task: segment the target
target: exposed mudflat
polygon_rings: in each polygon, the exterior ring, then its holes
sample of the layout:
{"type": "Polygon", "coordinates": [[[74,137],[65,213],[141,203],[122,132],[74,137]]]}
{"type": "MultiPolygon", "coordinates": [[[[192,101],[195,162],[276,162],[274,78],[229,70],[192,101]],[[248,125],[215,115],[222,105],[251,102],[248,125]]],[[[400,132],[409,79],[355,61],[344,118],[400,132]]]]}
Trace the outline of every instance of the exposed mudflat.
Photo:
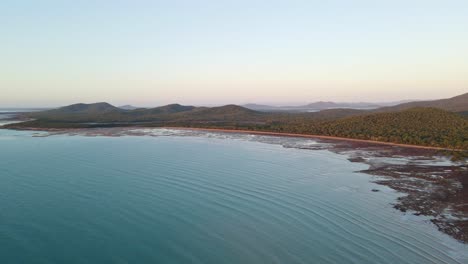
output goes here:
{"type": "Polygon", "coordinates": [[[449,161],[448,157],[441,156],[437,151],[431,150],[371,145],[352,142],[346,142],[335,143],[327,141],[332,144],[330,150],[338,153],[350,155],[349,161],[369,164],[369,169],[360,172],[378,176],[373,182],[387,186],[406,195],[399,198],[393,207],[403,212],[432,217],[431,221],[443,232],[463,242],[468,244],[468,167],[466,161],[455,163],[449,161]]]}

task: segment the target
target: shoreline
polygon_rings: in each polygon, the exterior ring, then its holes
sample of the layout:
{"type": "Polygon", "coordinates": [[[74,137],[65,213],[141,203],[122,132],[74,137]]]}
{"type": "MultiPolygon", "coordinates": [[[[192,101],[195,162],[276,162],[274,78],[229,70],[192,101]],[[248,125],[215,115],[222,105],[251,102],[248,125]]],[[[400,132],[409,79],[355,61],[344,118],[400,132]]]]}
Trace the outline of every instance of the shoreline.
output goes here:
{"type": "Polygon", "coordinates": [[[381,141],[370,140],[350,138],[333,136],[302,134],[291,133],[273,132],[263,131],[243,130],[215,128],[202,128],[180,127],[158,127],[161,128],[167,129],[190,130],[212,132],[234,133],[256,135],[274,136],[283,137],[291,137],[302,138],[321,139],[341,141],[347,141],[361,143],[373,144],[390,146],[421,149],[432,150],[458,151],[466,151],[461,149],[453,149],[440,147],[428,146],[406,144],[400,143],[396,143],[381,141]]]}
{"type": "Polygon", "coordinates": [[[454,149],[441,147],[431,146],[416,145],[381,141],[361,139],[332,136],[318,135],[308,134],[286,133],[281,132],[259,131],[240,129],[212,128],[190,127],[180,127],[166,126],[156,127],[134,126],[112,127],[101,127],[79,128],[48,128],[26,127],[16,127],[6,128],[0,126],[0,129],[5,129],[29,131],[39,131],[54,132],[83,130],[94,129],[116,128],[117,129],[164,129],[187,130],[211,132],[230,133],[257,135],[267,136],[286,137],[304,138],[328,140],[341,141],[388,146],[418,149],[426,150],[449,151],[463,152],[468,150],[460,149],[454,149]]]}

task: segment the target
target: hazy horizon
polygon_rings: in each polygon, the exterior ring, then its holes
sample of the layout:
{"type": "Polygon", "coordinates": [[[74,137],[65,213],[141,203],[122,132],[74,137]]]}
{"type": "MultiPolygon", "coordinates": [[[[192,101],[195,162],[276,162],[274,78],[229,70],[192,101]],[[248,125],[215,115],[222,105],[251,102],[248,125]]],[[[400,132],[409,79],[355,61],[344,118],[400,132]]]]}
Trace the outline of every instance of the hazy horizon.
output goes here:
{"type": "Polygon", "coordinates": [[[361,1],[200,1],[138,1],[99,1],[69,2],[49,1],[4,1],[0,3],[2,47],[0,51],[1,88],[0,107],[54,107],[77,103],[109,102],[114,105],[154,106],[175,103],[190,105],[252,104],[295,105],[319,101],[352,102],[390,102],[404,100],[429,100],[451,97],[468,92],[468,15],[468,1],[393,1],[389,2],[361,1]]]}
{"type": "Polygon", "coordinates": [[[168,102],[148,104],[144,105],[136,103],[122,102],[115,102],[111,100],[83,101],[79,101],[61,104],[39,105],[24,105],[20,103],[0,105],[0,109],[31,109],[52,108],[65,106],[80,103],[90,104],[95,103],[108,103],[117,107],[124,106],[130,106],[147,108],[148,107],[156,107],[171,104],[175,104],[199,106],[208,106],[206,107],[221,106],[230,104],[243,105],[252,104],[272,106],[303,106],[311,103],[322,102],[345,103],[369,103],[383,106],[387,105],[391,105],[415,101],[426,101],[442,99],[447,99],[462,94],[457,94],[452,96],[441,98],[415,99],[390,100],[388,101],[367,101],[363,100],[359,101],[345,101],[323,100],[297,101],[288,102],[286,101],[262,101],[240,102],[221,101],[217,103],[216,102],[208,103],[195,103],[173,102],[168,102]]]}

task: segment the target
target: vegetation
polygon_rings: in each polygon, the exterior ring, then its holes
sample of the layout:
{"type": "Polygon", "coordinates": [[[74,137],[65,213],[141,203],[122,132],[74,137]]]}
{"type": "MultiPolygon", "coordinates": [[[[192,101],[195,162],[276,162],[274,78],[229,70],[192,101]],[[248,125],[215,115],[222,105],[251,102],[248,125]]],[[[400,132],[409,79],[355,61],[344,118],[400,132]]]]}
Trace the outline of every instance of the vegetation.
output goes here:
{"type": "Polygon", "coordinates": [[[311,113],[287,113],[259,112],[235,105],[230,105],[219,107],[197,107],[174,104],[156,108],[146,109],[124,110],[105,103],[86,105],[81,103],[53,110],[26,114],[25,117],[32,118],[36,120],[21,123],[6,125],[11,128],[78,128],[124,126],[138,126],[153,127],[170,126],[235,129],[334,136],[370,140],[408,144],[468,150],[468,120],[461,115],[434,108],[414,108],[407,110],[394,112],[376,113],[370,111],[347,109],[334,109],[311,113]]]}
{"type": "Polygon", "coordinates": [[[431,108],[414,108],[405,111],[390,113],[382,113],[359,116],[342,119],[327,123],[322,125],[318,128],[317,133],[329,135],[371,140],[409,144],[431,146],[460,149],[468,149],[468,122],[459,116],[439,109],[431,108]]]}

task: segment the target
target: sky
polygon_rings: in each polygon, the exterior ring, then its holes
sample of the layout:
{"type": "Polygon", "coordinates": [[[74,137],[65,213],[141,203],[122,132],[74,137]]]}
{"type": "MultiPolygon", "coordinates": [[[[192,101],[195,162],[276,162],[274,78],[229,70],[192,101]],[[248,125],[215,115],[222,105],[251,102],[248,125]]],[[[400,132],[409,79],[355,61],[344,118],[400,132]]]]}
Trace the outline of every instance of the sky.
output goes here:
{"type": "Polygon", "coordinates": [[[2,0],[0,4],[0,107],[32,107],[57,106],[80,102],[88,103],[105,101],[116,105],[129,104],[141,106],[153,106],[171,103],[202,105],[215,105],[231,103],[269,103],[280,104],[303,103],[323,100],[345,102],[367,101],[384,102],[412,99],[430,99],[445,98],[468,92],[468,1],[394,0],[390,1],[370,0],[289,1],[223,0],[120,1],[116,0],[42,1],[2,0]]]}

